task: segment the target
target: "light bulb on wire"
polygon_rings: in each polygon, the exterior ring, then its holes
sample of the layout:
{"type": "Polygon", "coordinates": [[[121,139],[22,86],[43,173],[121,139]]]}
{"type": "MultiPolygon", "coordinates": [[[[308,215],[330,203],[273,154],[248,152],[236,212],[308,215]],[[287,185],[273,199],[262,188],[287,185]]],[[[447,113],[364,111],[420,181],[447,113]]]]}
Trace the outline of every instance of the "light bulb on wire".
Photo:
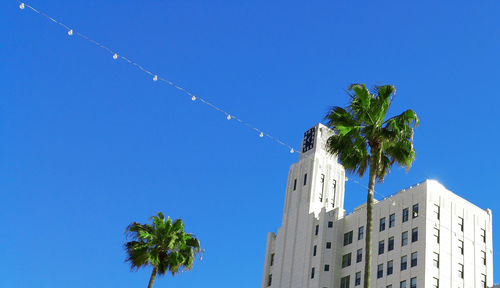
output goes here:
{"type": "Polygon", "coordinates": [[[263,138],[262,137],[264,136],[263,132],[260,132],[259,137],[263,138]]]}
{"type": "Polygon", "coordinates": [[[22,11],[25,7],[25,4],[23,3],[22,2],[19,6],[19,7],[22,11]]]}
{"type": "Polygon", "coordinates": [[[192,101],[195,101],[196,100],[196,96],[193,95],[191,98],[192,101]]]}
{"type": "Polygon", "coordinates": [[[74,35],[73,34],[73,30],[71,29],[66,33],[70,36],[74,35]]]}
{"type": "Polygon", "coordinates": [[[118,57],[118,54],[116,53],[113,54],[113,58],[115,61],[118,57]]]}
{"type": "Polygon", "coordinates": [[[291,148],[290,153],[294,153],[294,150],[295,149],[291,148]]]}
{"type": "Polygon", "coordinates": [[[228,119],[226,120],[231,120],[231,115],[229,113],[226,118],[228,119]]]}
{"type": "Polygon", "coordinates": [[[156,74],[155,76],[154,74],[153,81],[157,81],[158,80],[158,76],[156,74]]]}

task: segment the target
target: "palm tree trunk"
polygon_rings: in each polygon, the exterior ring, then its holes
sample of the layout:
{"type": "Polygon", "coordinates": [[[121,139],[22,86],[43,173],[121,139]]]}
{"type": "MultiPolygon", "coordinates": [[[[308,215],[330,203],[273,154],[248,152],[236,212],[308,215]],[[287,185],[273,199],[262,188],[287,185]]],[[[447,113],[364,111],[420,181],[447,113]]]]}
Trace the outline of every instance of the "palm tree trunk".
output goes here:
{"type": "Polygon", "coordinates": [[[369,181],[367,199],[367,211],[366,226],[365,249],[365,258],[364,281],[364,288],[370,288],[371,272],[372,241],[372,228],[373,216],[374,194],[374,189],[377,171],[380,158],[380,149],[375,148],[371,147],[372,151],[371,156],[369,176],[369,181]]]}
{"type": "Polygon", "coordinates": [[[155,277],[157,273],[157,268],[155,267],[154,266],[152,272],[148,286],[148,288],[152,288],[153,286],[153,282],[154,284],[155,277]]]}

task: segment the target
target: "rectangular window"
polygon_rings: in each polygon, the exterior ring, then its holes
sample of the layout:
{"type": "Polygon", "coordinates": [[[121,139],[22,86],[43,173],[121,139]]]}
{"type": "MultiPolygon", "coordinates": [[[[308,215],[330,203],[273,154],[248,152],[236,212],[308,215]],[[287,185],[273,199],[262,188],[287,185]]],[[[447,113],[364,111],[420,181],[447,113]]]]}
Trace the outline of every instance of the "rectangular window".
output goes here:
{"type": "Polygon", "coordinates": [[[461,255],[464,255],[464,242],[462,240],[458,240],[458,245],[459,251],[461,255]]]}
{"type": "Polygon", "coordinates": [[[485,266],[486,264],[486,253],[485,251],[481,251],[481,256],[482,262],[485,266]]]}
{"type": "Polygon", "coordinates": [[[364,237],[364,226],[362,226],[358,228],[358,240],[362,240],[364,237]]]}
{"type": "Polygon", "coordinates": [[[434,204],[434,210],[435,218],[438,220],[440,220],[440,206],[436,204],[434,204]]]}
{"type": "Polygon", "coordinates": [[[411,278],[410,281],[410,288],[417,288],[417,278],[415,277],[413,278],[411,278]]]}
{"type": "Polygon", "coordinates": [[[481,238],[483,243],[486,243],[486,233],[485,229],[482,229],[481,227],[481,238]]]}
{"type": "Polygon", "coordinates": [[[392,288],[392,285],[387,285],[386,288],[392,288]]]}
{"type": "Polygon", "coordinates": [[[437,268],[439,268],[439,264],[440,260],[439,258],[440,258],[438,253],[434,252],[433,253],[433,266],[437,268]]]}
{"type": "Polygon", "coordinates": [[[464,221],[463,217],[460,217],[459,215],[458,219],[459,217],[458,222],[459,229],[462,233],[464,230],[464,221]]]}
{"type": "Polygon", "coordinates": [[[401,281],[400,284],[400,288],[406,288],[407,286],[406,285],[406,281],[401,281]]]}
{"type": "Polygon", "coordinates": [[[304,174],[304,178],[303,185],[306,185],[307,181],[307,174],[308,173],[304,174]]]}
{"type": "Polygon", "coordinates": [[[297,184],[297,179],[294,179],[293,189],[295,192],[297,184]]]}
{"type": "Polygon", "coordinates": [[[411,254],[411,267],[413,267],[417,266],[418,256],[417,252],[415,252],[411,254]]]}
{"type": "Polygon", "coordinates": [[[332,181],[332,203],[331,201],[332,207],[334,207],[336,192],[336,181],[334,178],[332,181]]]}
{"type": "Polygon", "coordinates": [[[350,282],[349,284],[350,280],[350,276],[349,275],[342,278],[341,279],[340,288],[349,288],[350,282]]]}
{"type": "Polygon", "coordinates": [[[324,271],[329,271],[329,267],[330,267],[327,263],[324,267],[324,271]]]}
{"type": "Polygon", "coordinates": [[[412,231],[412,242],[414,242],[418,241],[418,228],[413,228],[412,231]]]}
{"type": "Polygon", "coordinates": [[[379,264],[377,268],[377,279],[382,278],[383,276],[383,264],[379,264]]]}
{"type": "Polygon", "coordinates": [[[402,256],[401,259],[401,271],[403,271],[407,269],[407,256],[405,255],[406,256],[402,256]]]}
{"type": "Polygon", "coordinates": [[[379,231],[384,231],[385,229],[385,222],[386,218],[384,217],[380,219],[379,227],[379,231]]]}
{"type": "Polygon", "coordinates": [[[342,260],[342,268],[343,268],[347,267],[351,265],[351,253],[350,253],[343,255],[342,260]]]}
{"type": "Polygon", "coordinates": [[[393,260],[391,260],[387,262],[387,275],[392,275],[393,273],[393,260]]]}
{"type": "Polygon", "coordinates": [[[326,249],[330,249],[331,247],[331,242],[326,242],[326,249]]]}
{"type": "Polygon", "coordinates": [[[440,230],[437,228],[433,228],[434,230],[434,237],[437,244],[441,243],[440,242],[440,230]]]}
{"type": "Polygon", "coordinates": [[[322,173],[320,178],[321,188],[321,192],[319,196],[319,201],[322,202],[323,202],[324,191],[325,175],[323,174],[322,173]]]}
{"type": "Polygon", "coordinates": [[[315,228],[315,235],[318,235],[319,229],[319,225],[316,225],[315,228]]]}
{"type": "Polygon", "coordinates": [[[406,246],[408,243],[408,231],[406,231],[402,233],[401,244],[401,246],[406,246]]]}
{"type": "Polygon", "coordinates": [[[270,266],[273,266],[274,260],[274,255],[276,254],[272,253],[270,256],[270,266]]]}
{"type": "Polygon", "coordinates": [[[379,240],[378,250],[378,254],[380,255],[384,253],[384,240],[380,241],[379,240]]]}
{"type": "Polygon", "coordinates": [[[433,278],[433,281],[432,288],[439,288],[439,279],[437,278],[433,278]]]}
{"type": "Polygon", "coordinates": [[[314,245],[313,248],[313,256],[316,256],[317,250],[317,245],[314,245]]]}
{"type": "Polygon", "coordinates": [[[481,274],[481,287],[486,288],[487,288],[486,283],[486,276],[485,274],[481,274]]]}
{"type": "Polygon", "coordinates": [[[408,221],[409,208],[404,208],[402,214],[402,221],[403,223],[408,221]]]}
{"type": "Polygon", "coordinates": [[[389,218],[389,228],[391,228],[395,226],[395,215],[394,213],[390,215],[389,218]]]}
{"type": "Polygon", "coordinates": [[[329,221],[328,224],[328,228],[332,228],[333,226],[333,221],[329,221]]]}
{"type": "Polygon", "coordinates": [[[356,262],[358,263],[362,261],[362,249],[358,249],[357,251],[356,258],[356,262]]]}
{"type": "Polygon", "coordinates": [[[269,273],[268,278],[267,286],[271,286],[272,284],[272,274],[270,274],[269,273]]]}
{"type": "Polygon", "coordinates": [[[458,274],[460,279],[463,279],[464,277],[464,268],[463,264],[460,264],[459,262],[458,267],[458,274]]]}
{"type": "Polygon", "coordinates": [[[361,272],[356,272],[355,277],[355,286],[359,286],[361,283],[361,272]]]}
{"type": "Polygon", "coordinates": [[[414,204],[412,208],[412,218],[414,218],[418,217],[419,210],[419,206],[418,204],[414,204]]]}
{"type": "Polygon", "coordinates": [[[311,272],[311,279],[315,278],[314,277],[315,271],[315,267],[312,267],[311,272]]]}
{"type": "Polygon", "coordinates": [[[344,246],[345,246],[352,243],[353,233],[353,231],[351,231],[344,234],[344,242],[343,240],[344,246]]]}
{"type": "Polygon", "coordinates": [[[394,248],[394,237],[390,237],[388,240],[388,251],[392,251],[394,248]]]}

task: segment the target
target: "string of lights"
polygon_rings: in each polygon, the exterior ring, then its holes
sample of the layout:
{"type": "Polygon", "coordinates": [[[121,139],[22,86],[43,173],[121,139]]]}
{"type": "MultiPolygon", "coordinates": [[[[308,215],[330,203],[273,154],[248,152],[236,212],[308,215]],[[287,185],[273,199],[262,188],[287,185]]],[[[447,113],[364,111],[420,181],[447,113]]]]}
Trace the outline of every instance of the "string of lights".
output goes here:
{"type": "Polygon", "coordinates": [[[15,0],[19,3],[19,7],[22,11],[27,8],[51,21],[66,30],[67,36],[77,36],[108,52],[114,60],[122,60],[137,68],[151,77],[154,82],[161,81],[171,86],[189,97],[193,101],[198,101],[223,114],[227,120],[234,120],[256,132],[260,138],[266,137],[275,142],[287,148],[291,154],[299,152],[291,146],[278,138],[267,133],[244,120],[228,112],[207,100],[195,95],[186,89],[174,83],[147,69],[143,66],[120,54],[115,50],[112,49],[71,27],[57,20],[45,13],[36,9],[30,5],[19,0],[15,0]]]}

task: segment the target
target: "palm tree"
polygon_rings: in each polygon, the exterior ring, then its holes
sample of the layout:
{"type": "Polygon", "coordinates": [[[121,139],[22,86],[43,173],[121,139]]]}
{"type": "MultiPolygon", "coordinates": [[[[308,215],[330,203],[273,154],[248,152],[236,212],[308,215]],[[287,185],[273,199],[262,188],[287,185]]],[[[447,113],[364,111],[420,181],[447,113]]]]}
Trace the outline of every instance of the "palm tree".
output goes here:
{"type": "Polygon", "coordinates": [[[127,242],[124,247],[128,255],[126,261],[130,262],[131,269],[136,270],[143,266],[151,265],[153,268],[148,286],[148,288],[152,288],[156,275],[164,275],[168,270],[173,276],[178,272],[191,269],[196,255],[200,252],[200,243],[193,235],[184,232],[184,226],[182,220],[178,219],[172,222],[170,218],[165,219],[164,215],[159,211],[156,216],[152,216],[152,224],[142,224],[135,222],[131,223],[126,229],[127,238],[132,238],[132,241],[127,242]]]}
{"type": "Polygon", "coordinates": [[[371,93],[364,84],[353,84],[347,89],[351,99],[349,106],[345,109],[340,107],[332,107],[326,116],[327,124],[336,133],[327,140],[327,149],[329,153],[338,155],[339,161],[349,173],[357,173],[361,178],[369,166],[369,179],[367,201],[367,210],[365,251],[364,288],[370,288],[372,220],[373,216],[374,192],[375,181],[383,182],[384,178],[390,171],[392,164],[396,163],[400,166],[405,166],[407,173],[415,158],[415,151],[412,143],[413,139],[414,128],[418,126],[419,120],[414,110],[407,110],[396,116],[385,120],[386,115],[395,94],[395,87],[391,85],[376,86],[371,93]]]}

